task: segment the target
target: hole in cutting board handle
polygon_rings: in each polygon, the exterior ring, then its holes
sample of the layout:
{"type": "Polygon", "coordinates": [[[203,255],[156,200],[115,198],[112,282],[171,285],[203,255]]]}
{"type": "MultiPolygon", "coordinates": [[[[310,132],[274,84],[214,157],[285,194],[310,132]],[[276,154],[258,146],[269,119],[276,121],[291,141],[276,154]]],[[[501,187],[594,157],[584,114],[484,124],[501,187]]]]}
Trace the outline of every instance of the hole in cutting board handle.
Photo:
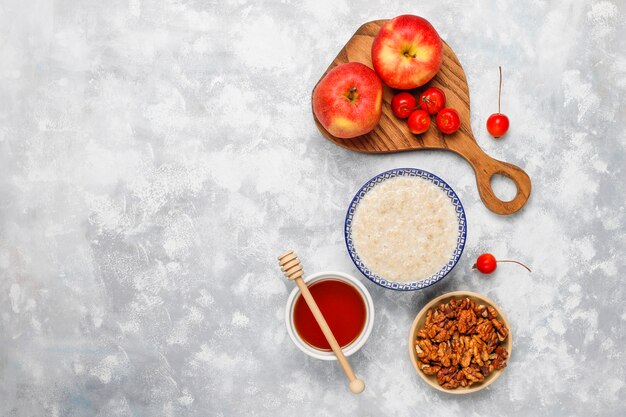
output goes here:
{"type": "Polygon", "coordinates": [[[518,192],[517,184],[510,178],[504,175],[495,173],[490,178],[490,184],[492,189],[495,196],[503,202],[510,202],[514,200],[518,192]]]}

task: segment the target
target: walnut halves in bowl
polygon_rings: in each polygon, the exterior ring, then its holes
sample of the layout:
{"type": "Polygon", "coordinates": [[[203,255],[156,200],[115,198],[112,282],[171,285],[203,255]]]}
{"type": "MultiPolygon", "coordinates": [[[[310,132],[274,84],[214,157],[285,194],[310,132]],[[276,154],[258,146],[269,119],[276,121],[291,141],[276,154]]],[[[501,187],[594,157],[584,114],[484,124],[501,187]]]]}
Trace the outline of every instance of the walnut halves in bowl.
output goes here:
{"type": "Polygon", "coordinates": [[[477,294],[464,292],[446,294],[432,301],[418,314],[412,329],[410,343],[413,350],[411,357],[415,366],[430,384],[440,389],[470,392],[480,389],[492,382],[506,365],[511,345],[509,329],[504,318],[489,300],[477,294]]]}

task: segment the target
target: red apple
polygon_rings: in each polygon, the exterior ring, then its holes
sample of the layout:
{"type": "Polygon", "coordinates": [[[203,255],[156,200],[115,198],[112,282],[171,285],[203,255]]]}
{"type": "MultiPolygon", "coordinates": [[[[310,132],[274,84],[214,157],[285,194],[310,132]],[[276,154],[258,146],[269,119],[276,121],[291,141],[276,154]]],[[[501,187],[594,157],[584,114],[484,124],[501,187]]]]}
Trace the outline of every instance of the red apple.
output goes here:
{"type": "Polygon", "coordinates": [[[334,67],[316,86],[313,93],[313,111],[317,119],[321,124],[331,135],[341,138],[351,138],[363,135],[373,130],[380,120],[382,109],[382,99],[383,89],[381,80],[372,69],[360,63],[352,62],[334,67]]]}
{"type": "Polygon", "coordinates": [[[419,87],[431,80],[440,69],[442,61],[442,51],[443,45],[440,37],[432,25],[424,18],[412,15],[401,15],[386,22],[381,28],[373,42],[371,55],[374,69],[386,85],[398,89],[411,89],[419,87]]]}

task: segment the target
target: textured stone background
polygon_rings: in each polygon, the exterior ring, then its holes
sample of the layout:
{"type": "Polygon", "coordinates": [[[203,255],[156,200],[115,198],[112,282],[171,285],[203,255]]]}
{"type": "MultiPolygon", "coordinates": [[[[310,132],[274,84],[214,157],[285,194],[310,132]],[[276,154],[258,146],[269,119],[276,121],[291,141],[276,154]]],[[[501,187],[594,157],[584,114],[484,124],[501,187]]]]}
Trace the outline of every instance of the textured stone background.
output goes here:
{"type": "MultiPolygon", "coordinates": [[[[623,287],[625,224],[626,4],[622,1],[572,2],[436,1],[391,5],[386,1],[309,0],[305,1],[46,1],[4,0],[0,8],[0,416],[384,416],[581,415],[623,416],[626,412],[626,301],[623,287]],[[409,12],[426,16],[455,50],[467,72],[472,98],[472,127],[481,146],[495,157],[521,165],[533,179],[533,196],[523,211],[507,218],[493,215],[480,203],[470,167],[457,156],[436,151],[372,157],[344,151],[322,138],[311,121],[309,93],[327,65],[362,22],[409,12]],[[406,294],[388,291],[366,282],[378,310],[371,340],[351,361],[369,387],[361,397],[350,395],[338,366],[306,358],[288,339],[283,320],[285,300],[292,287],[279,274],[274,257],[285,248],[297,249],[309,272],[335,268],[359,276],[345,250],[342,233],[344,212],[354,192],[364,181],[384,170],[407,165],[435,172],[453,186],[467,209],[469,239],[463,258],[449,278],[425,291],[406,294]],[[514,333],[514,355],[503,377],[485,392],[460,398],[433,392],[414,373],[406,353],[406,335],[415,313],[437,294],[467,288],[493,297],[509,315],[514,333]],[[513,120],[510,134],[499,142],[488,137],[483,125],[496,108],[498,63],[505,68],[503,111],[513,120]],[[487,279],[470,271],[474,257],[485,250],[529,263],[533,274],[509,264],[487,279]]],[[[501,193],[511,194],[510,185],[497,183],[501,193]]]]}

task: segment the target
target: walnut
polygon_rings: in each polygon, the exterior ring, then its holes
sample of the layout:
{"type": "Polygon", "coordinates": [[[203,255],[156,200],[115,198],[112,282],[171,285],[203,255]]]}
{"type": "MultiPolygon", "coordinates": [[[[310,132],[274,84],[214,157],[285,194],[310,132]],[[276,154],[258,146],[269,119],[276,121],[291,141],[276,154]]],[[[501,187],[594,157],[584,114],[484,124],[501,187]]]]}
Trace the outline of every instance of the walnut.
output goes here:
{"type": "Polygon", "coordinates": [[[432,316],[432,322],[435,323],[439,323],[445,320],[446,319],[445,314],[444,314],[440,311],[438,310],[434,312],[432,316]]]}
{"type": "Polygon", "coordinates": [[[476,323],[476,316],[473,310],[466,309],[459,312],[458,317],[458,321],[457,328],[461,334],[469,334],[473,333],[476,323]]]}
{"type": "Polygon", "coordinates": [[[493,359],[493,365],[495,369],[502,369],[506,366],[506,362],[508,357],[508,352],[502,346],[498,346],[495,351],[495,359],[493,359]]]}
{"type": "Polygon", "coordinates": [[[498,335],[498,339],[501,341],[504,341],[508,335],[508,331],[504,325],[500,320],[493,318],[491,322],[493,326],[496,330],[498,335]]]}
{"type": "Polygon", "coordinates": [[[458,386],[458,382],[455,377],[459,370],[455,367],[450,366],[450,367],[441,368],[437,374],[438,383],[445,388],[455,388],[458,386]]]}
{"type": "Polygon", "coordinates": [[[417,338],[420,339],[429,339],[428,334],[426,329],[422,329],[417,332],[417,338]]]}
{"type": "Polygon", "coordinates": [[[482,318],[480,318],[476,327],[476,332],[483,341],[488,342],[491,338],[493,333],[495,333],[492,323],[482,318]]]}
{"type": "Polygon", "coordinates": [[[427,312],[425,326],[416,333],[415,348],[419,359],[418,368],[427,375],[436,375],[438,383],[445,389],[454,389],[460,387],[468,387],[483,380],[496,369],[503,369],[507,364],[508,352],[501,344],[508,336],[508,330],[502,321],[497,318],[497,312],[492,306],[478,305],[467,297],[463,299],[452,299],[427,312]]]}
{"type": "Polygon", "coordinates": [[[427,326],[430,325],[432,318],[432,310],[428,310],[425,321],[425,325],[427,326]]]}
{"type": "Polygon", "coordinates": [[[451,347],[449,343],[450,342],[446,343],[441,343],[439,344],[439,348],[437,353],[439,360],[439,361],[444,367],[448,367],[451,366],[451,360],[452,362],[451,353],[451,347]]]}
{"type": "Polygon", "coordinates": [[[474,365],[473,366],[467,367],[462,369],[463,372],[466,378],[470,381],[469,385],[473,384],[473,383],[482,381],[484,378],[483,374],[480,372],[480,368],[479,368],[474,365]]]}
{"type": "Polygon", "coordinates": [[[482,361],[487,361],[489,358],[489,353],[487,349],[487,345],[476,335],[472,335],[472,344],[473,342],[478,356],[479,356],[482,361]]]}
{"type": "Polygon", "coordinates": [[[468,350],[466,350],[463,354],[461,361],[460,360],[461,367],[465,368],[469,366],[472,358],[472,352],[468,350]]]}
{"type": "Polygon", "coordinates": [[[476,307],[475,311],[476,315],[480,317],[486,318],[488,317],[488,313],[487,308],[485,305],[480,305],[476,307]]]}
{"type": "Polygon", "coordinates": [[[453,389],[457,388],[460,384],[458,380],[454,379],[442,384],[442,386],[443,388],[448,389],[453,389]]]}
{"type": "Polygon", "coordinates": [[[437,358],[436,353],[438,348],[432,344],[430,340],[426,340],[422,339],[423,340],[417,340],[417,354],[418,358],[422,359],[426,359],[427,361],[431,361],[437,358]]]}
{"type": "Polygon", "coordinates": [[[418,363],[418,367],[427,375],[436,375],[442,367],[438,366],[433,366],[419,362],[418,363]]]}
{"type": "Polygon", "coordinates": [[[445,329],[440,328],[437,333],[436,335],[433,339],[434,341],[439,343],[442,342],[449,340],[451,336],[451,333],[445,329]]]}
{"type": "Polygon", "coordinates": [[[442,305],[443,307],[440,311],[444,314],[447,319],[451,319],[455,318],[456,314],[456,309],[454,305],[455,304],[448,304],[444,304],[442,305]]]}

